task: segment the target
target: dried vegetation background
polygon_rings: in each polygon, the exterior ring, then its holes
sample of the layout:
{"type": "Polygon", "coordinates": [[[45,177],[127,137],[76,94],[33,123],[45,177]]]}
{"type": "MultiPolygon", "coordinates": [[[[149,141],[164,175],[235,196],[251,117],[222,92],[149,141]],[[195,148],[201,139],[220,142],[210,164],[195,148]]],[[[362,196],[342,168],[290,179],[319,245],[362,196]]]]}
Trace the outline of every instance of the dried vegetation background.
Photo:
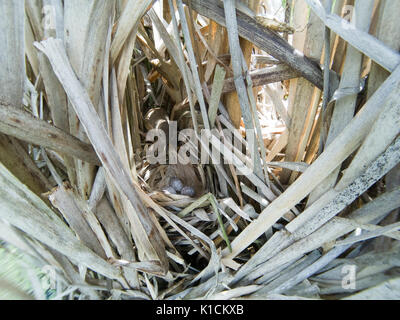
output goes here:
{"type": "Polygon", "coordinates": [[[14,282],[0,279],[0,288],[21,298],[80,299],[394,299],[400,299],[399,254],[400,160],[400,54],[399,1],[381,0],[216,0],[114,0],[110,1],[68,0],[0,1],[0,234],[1,254],[18,258],[13,262],[25,270],[31,285],[18,288],[14,282]],[[203,147],[209,155],[208,164],[150,164],[145,154],[153,144],[144,138],[152,127],[168,131],[173,120],[177,122],[177,132],[192,128],[198,140],[202,129],[214,129],[203,147]],[[172,178],[178,178],[186,188],[178,195],[171,188],[172,178]],[[226,132],[242,142],[242,150],[231,144],[226,132]],[[216,156],[234,161],[229,164],[217,161],[216,156]]]}

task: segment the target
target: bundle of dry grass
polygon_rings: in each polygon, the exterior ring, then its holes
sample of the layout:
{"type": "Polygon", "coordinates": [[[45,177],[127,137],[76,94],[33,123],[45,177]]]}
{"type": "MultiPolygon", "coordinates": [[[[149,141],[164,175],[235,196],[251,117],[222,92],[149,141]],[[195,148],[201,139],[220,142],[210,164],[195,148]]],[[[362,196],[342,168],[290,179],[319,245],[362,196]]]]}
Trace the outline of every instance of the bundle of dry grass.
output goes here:
{"type": "MultiPolygon", "coordinates": [[[[400,255],[398,209],[400,205],[400,105],[398,99],[400,92],[400,31],[395,21],[400,9],[398,1],[380,0],[248,0],[244,1],[178,0],[120,0],[110,1],[6,0],[1,2],[0,37],[0,239],[29,255],[39,268],[52,268],[53,299],[279,299],[398,298],[400,255]],[[155,128],[165,135],[166,141],[148,136],[155,128]],[[150,155],[165,159],[155,163],[150,155]]],[[[36,298],[44,297],[36,284],[36,298]]]]}

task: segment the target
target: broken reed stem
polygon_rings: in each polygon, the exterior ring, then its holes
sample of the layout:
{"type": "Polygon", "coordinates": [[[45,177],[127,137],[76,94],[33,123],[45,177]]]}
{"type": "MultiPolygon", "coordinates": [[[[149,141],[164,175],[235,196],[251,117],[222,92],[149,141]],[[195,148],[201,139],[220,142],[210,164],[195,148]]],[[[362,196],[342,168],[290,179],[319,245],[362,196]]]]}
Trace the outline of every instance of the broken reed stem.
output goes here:
{"type": "Polygon", "coordinates": [[[208,200],[209,200],[209,194],[205,194],[207,195],[204,195],[198,199],[197,199],[192,203],[177,214],[181,219],[191,212],[202,205],[208,200]]]}
{"type": "Polygon", "coordinates": [[[254,129],[253,119],[251,112],[250,100],[243,75],[243,54],[240,47],[236,17],[236,8],[233,0],[224,0],[224,5],[228,35],[230,51],[231,53],[231,61],[234,74],[234,80],[237,91],[240,106],[242,113],[243,121],[245,125],[247,141],[249,141],[251,152],[251,157],[254,164],[254,171],[257,177],[261,179],[263,183],[265,179],[261,165],[261,159],[258,151],[254,129]]]}
{"type": "Polygon", "coordinates": [[[207,112],[206,108],[203,94],[198,70],[198,66],[196,65],[196,61],[195,54],[193,48],[188,26],[182,2],[182,0],[177,0],[177,4],[180,17],[181,21],[181,25],[184,35],[186,48],[188,52],[189,56],[189,60],[191,67],[194,82],[195,90],[200,107],[203,123],[205,129],[210,129],[207,112]]]}
{"type": "Polygon", "coordinates": [[[209,200],[217,217],[221,230],[223,239],[224,239],[227,245],[228,250],[231,252],[232,252],[232,250],[230,242],[227,234],[225,228],[222,218],[219,212],[217,203],[213,194],[209,194],[209,200]]]}
{"type": "MultiPolygon", "coordinates": [[[[330,42],[331,36],[331,32],[329,28],[325,26],[324,35],[324,45],[325,49],[324,62],[323,78],[324,83],[323,94],[322,108],[321,112],[322,118],[322,123],[320,137],[320,153],[321,153],[326,143],[327,135],[325,122],[327,121],[326,116],[326,110],[328,103],[329,96],[330,69],[331,51],[330,42]]],[[[332,5],[332,0],[327,0],[325,6],[325,8],[328,13],[330,13],[332,5]]]]}

